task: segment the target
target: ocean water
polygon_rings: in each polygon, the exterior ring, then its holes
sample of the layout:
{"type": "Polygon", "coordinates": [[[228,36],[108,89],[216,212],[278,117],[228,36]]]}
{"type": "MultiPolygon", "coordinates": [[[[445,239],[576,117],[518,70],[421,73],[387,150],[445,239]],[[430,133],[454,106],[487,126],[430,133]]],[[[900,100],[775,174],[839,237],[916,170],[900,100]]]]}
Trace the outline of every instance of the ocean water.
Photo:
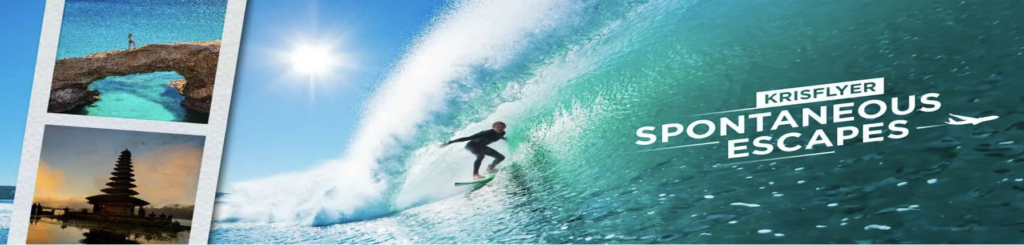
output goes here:
{"type": "Polygon", "coordinates": [[[95,116],[113,117],[165,121],[176,121],[205,122],[208,118],[190,110],[179,103],[186,98],[174,88],[167,85],[168,82],[184,78],[175,72],[160,72],[147,74],[137,74],[125,76],[108,77],[97,81],[91,84],[90,88],[101,92],[100,100],[89,106],[84,107],[74,112],[75,114],[95,116]]]}
{"type": "MultiPolygon", "coordinates": [[[[1024,185],[1024,114],[1022,108],[1024,41],[1024,3],[1017,1],[837,1],[826,4],[813,1],[574,1],[457,1],[430,26],[394,69],[368,107],[353,145],[343,156],[312,171],[225,185],[218,202],[210,243],[866,243],[1023,243],[1020,199],[1024,185]],[[695,121],[693,115],[754,107],[755,92],[880,77],[886,78],[885,99],[940,92],[941,109],[935,113],[916,113],[902,118],[888,114],[875,121],[909,120],[910,134],[901,140],[849,143],[826,155],[750,163],[726,159],[726,144],[644,152],[655,147],[704,142],[683,140],[656,146],[636,146],[638,127],[695,121]],[[483,130],[496,120],[508,122],[508,141],[494,144],[509,157],[495,180],[481,187],[454,187],[451,183],[469,179],[472,156],[459,147],[437,148],[437,142],[483,130]],[[1000,119],[979,125],[914,128],[945,123],[948,113],[971,116],[1000,115],[1000,119]]],[[[810,135],[817,127],[785,130],[810,135]]],[[[859,118],[852,125],[874,122],[859,118]]]]}
{"type": "MultiPolygon", "coordinates": [[[[152,44],[220,40],[222,36],[227,0],[148,0],[114,1],[68,0],[65,5],[56,59],[85,56],[91,54],[128,48],[128,34],[132,33],[137,47],[152,44]]],[[[90,89],[100,91],[102,100],[92,107],[72,112],[76,114],[151,120],[205,122],[206,115],[199,113],[186,114],[180,103],[183,97],[165,84],[182,77],[172,71],[104,78],[90,85],[90,89]]]]}
{"type": "Polygon", "coordinates": [[[0,244],[6,244],[8,236],[10,224],[10,220],[12,209],[13,204],[13,200],[0,200],[0,244]]]}

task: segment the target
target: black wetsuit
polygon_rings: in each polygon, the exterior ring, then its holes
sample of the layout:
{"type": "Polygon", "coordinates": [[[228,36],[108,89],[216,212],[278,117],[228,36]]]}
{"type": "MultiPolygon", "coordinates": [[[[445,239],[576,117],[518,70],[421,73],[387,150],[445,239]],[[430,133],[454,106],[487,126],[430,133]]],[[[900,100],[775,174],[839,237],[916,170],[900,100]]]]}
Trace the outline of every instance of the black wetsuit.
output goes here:
{"type": "Polygon", "coordinates": [[[456,139],[448,142],[448,144],[465,141],[470,141],[466,144],[465,148],[477,156],[474,163],[473,174],[479,174],[478,170],[485,155],[495,158],[493,162],[489,166],[489,168],[494,168],[499,163],[505,159],[505,156],[504,156],[495,150],[487,146],[488,145],[499,140],[505,139],[504,132],[499,133],[491,129],[489,129],[470,136],[456,139]]]}

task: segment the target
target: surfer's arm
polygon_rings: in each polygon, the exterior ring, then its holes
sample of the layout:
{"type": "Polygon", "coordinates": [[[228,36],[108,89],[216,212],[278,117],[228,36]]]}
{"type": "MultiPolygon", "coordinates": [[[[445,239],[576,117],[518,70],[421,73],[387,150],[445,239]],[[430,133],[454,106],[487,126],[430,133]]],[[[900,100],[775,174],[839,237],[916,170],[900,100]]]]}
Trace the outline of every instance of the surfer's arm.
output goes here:
{"type": "Polygon", "coordinates": [[[449,144],[466,141],[478,138],[482,136],[486,132],[481,132],[473,135],[461,138],[459,138],[449,141],[445,143],[446,145],[449,144]]]}
{"type": "Polygon", "coordinates": [[[465,137],[456,139],[446,142],[446,144],[450,144],[460,142],[467,141],[472,139],[472,136],[468,136],[470,137],[465,137]]]}

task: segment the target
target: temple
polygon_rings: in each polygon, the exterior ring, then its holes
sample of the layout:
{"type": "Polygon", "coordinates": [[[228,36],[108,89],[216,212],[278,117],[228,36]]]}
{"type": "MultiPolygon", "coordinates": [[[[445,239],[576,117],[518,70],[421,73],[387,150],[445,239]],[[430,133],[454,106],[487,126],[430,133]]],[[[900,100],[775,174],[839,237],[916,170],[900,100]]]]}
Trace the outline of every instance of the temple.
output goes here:
{"type": "Polygon", "coordinates": [[[136,186],[133,182],[135,181],[133,171],[133,167],[131,159],[131,153],[127,149],[122,152],[112,173],[113,177],[109,178],[110,181],[106,185],[110,187],[101,190],[104,194],[87,197],[88,203],[93,205],[93,213],[98,214],[121,215],[132,216],[136,215],[136,209],[150,204],[147,202],[135,197],[139,193],[133,190],[136,186]]]}
{"type": "Polygon", "coordinates": [[[92,205],[91,213],[89,209],[74,210],[65,207],[59,215],[56,214],[57,209],[52,208],[47,212],[41,204],[33,208],[33,215],[40,217],[51,216],[64,221],[70,220],[104,222],[140,227],[170,229],[175,231],[188,230],[189,226],[183,226],[170,215],[157,214],[145,208],[151,203],[135,197],[140,194],[132,189],[136,187],[133,171],[133,165],[130,151],[125,148],[120,154],[110,178],[107,184],[108,188],[100,190],[103,194],[91,196],[86,198],[88,204],[92,205]]]}

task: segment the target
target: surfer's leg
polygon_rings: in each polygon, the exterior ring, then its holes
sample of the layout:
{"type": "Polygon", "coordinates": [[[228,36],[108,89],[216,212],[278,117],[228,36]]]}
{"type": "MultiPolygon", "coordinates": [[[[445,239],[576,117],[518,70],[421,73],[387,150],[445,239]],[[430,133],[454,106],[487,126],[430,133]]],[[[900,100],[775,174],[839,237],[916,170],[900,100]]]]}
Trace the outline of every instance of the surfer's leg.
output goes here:
{"type": "Polygon", "coordinates": [[[476,159],[474,163],[473,172],[474,179],[481,179],[485,177],[481,175],[479,173],[479,168],[483,159],[485,155],[481,154],[476,154],[476,159]]]}
{"type": "Polygon", "coordinates": [[[492,172],[496,172],[496,169],[494,169],[499,163],[505,159],[505,156],[501,154],[495,150],[489,147],[484,146],[481,152],[485,154],[494,158],[493,162],[488,166],[488,171],[492,172]]]}
{"type": "Polygon", "coordinates": [[[474,179],[478,179],[485,178],[479,174],[479,168],[481,165],[482,161],[485,156],[480,150],[476,148],[471,146],[467,146],[466,148],[472,153],[476,156],[476,158],[474,162],[473,173],[474,179]]]}
{"type": "Polygon", "coordinates": [[[480,153],[476,154],[476,159],[474,163],[474,166],[473,171],[474,175],[478,175],[479,173],[479,171],[478,170],[481,165],[482,161],[483,160],[485,156],[484,154],[478,154],[480,153]]]}

